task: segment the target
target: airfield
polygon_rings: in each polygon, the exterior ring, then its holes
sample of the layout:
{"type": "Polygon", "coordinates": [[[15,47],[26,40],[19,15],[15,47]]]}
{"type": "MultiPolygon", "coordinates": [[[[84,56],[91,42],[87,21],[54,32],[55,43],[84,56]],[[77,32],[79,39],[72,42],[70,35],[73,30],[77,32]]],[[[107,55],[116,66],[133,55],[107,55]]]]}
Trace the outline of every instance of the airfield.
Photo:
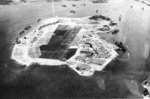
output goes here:
{"type": "MultiPolygon", "coordinates": [[[[93,3],[89,1],[85,0],[86,1],[76,1],[54,2],[55,16],[58,18],[84,18],[88,16],[99,15],[110,17],[117,25],[116,29],[119,29],[119,33],[114,35],[110,33],[102,34],[100,38],[112,44],[116,44],[113,42],[122,42],[126,49],[125,53],[121,54],[114,60],[110,62],[102,72],[96,70],[93,75],[89,77],[81,76],[79,74],[69,67],[64,65],[60,66],[55,65],[51,66],[34,64],[26,68],[26,64],[22,65],[15,61],[11,60],[13,51],[15,44],[17,38],[21,38],[32,32],[34,28],[38,27],[41,23],[39,21],[40,18],[42,23],[44,19],[54,18],[52,10],[52,3],[43,2],[25,3],[10,5],[0,5],[1,10],[0,11],[0,38],[0,58],[1,74],[0,78],[2,82],[0,83],[1,91],[0,97],[5,98],[14,97],[19,98],[23,97],[28,98],[32,97],[35,98],[51,97],[58,98],[109,98],[136,98],[143,99],[143,91],[142,82],[146,80],[149,76],[149,54],[150,38],[149,32],[150,18],[150,7],[146,4],[139,0],[115,0],[111,0],[107,3],[93,3]],[[27,30],[23,30],[27,26],[31,26],[31,29],[27,30]],[[61,6],[66,4],[66,7],[61,6]],[[19,35],[21,31],[23,34],[19,35]],[[77,6],[72,6],[75,4],[77,6]],[[119,19],[121,16],[121,20],[119,19]]],[[[41,57],[48,58],[44,54],[47,51],[43,47],[43,55],[41,57]]],[[[31,57],[38,57],[35,55],[31,55],[31,57]]],[[[66,60],[62,58],[63,62],[66,60]]],[[[49,56],[54,58],[54,56],[49,56]]]]}
{"type": "Polygon", "coordinates": [[[20,38],[18,38],[14,46],[14,48],[12,52],[12,59],[13,59],[17,62],[23,65],[29,66],[35,63],[42,65],[55,66],[68,65],[79,74],[82,76],[91,76],[93,75],[95,71],[102,71],[106,66],[110,62],[115,59],[118,55],[115,50],[118,47],[101,39],[101,34],[106,33],[113,33],[113,31],[117,29],[115,29],[115,25],[113,26],[108,26],[112,24],[112,20],[110,18],[100,15],[96,15],[94,16],[83,18],[53,18],[42,21],[41,24],[32,31],[26,35],[20,38]],[[72,51],[74,51],[74,55],[73,53],[72,51]],[[109,28],[114,28],[112,29],[109,28]]]}

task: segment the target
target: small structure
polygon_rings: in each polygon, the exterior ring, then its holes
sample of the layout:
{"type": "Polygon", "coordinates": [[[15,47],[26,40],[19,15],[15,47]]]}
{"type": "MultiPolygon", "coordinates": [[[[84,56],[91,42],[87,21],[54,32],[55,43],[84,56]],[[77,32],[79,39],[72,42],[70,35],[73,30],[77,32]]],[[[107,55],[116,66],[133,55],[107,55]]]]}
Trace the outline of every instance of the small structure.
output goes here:
{"type": "Polygon", "coordinates": [[[144,8],[144,6],[142,9],[143,12],[144,8]]]}
{"type": "Polygon", "coordinates": [[[119,16],[119,21],[123,20],[122,19],[122,15],[119,16]]]}
{"type": "Polygon", "coordinates": [[[98,13],[98,10],[96,10],[96,13],[98,13]]]}
{"type": "Polygon", "coordinates": [[[41,20],[42,19],[38,19],[37,22],[40,22],[41,20]]]}
{"type": "Polygon", "coordinates": [[[29,25],[25,27],[24,30],[28,30],[32,27],[29,25]]]}
{"type": "Polygon", "coordinates": [[[115,34],[119,33],[119,29],[117,29],[110,31],[113,33],[111,34],[115,34]]]}
{"type": "Polygon", "coordinates": [[[112,21],[108,24],[111,26],[114,26],[118,24],[112,21]]]}
{"type": "Polygon", "coordinates": [[[62,7],[68,7],[66,5],[62,5],[62,7]]]}
{"type": "Polygon", "coordinates": [[[69,12],[75,14],[77,12],[73,10],[72,10],[69,12]]]}
{"type": "Polygon", "coordinates": [[[74,4],[71,6],[76,7],[76,5],[74,4]]]}

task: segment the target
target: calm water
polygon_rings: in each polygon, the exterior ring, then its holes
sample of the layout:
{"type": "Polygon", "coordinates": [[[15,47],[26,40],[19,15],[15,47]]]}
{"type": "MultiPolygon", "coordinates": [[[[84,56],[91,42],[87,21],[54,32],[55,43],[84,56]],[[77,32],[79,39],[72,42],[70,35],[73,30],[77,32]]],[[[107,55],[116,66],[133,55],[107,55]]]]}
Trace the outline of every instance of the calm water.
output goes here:
{"type": "MultiPolygon", "coordinates": [[[[71,97],[75,98],[80,97],[85,98],[83,97],[90,98],[102,98],[100,97],[118,98],[122,97],[124,98],[141,97],[142,88],[140,84],[144,80],[149,76],[149,43],[150,37],[149,33],[150,31],[149,27],[150,23],[149,19],[148,8],[145,8],[145,12],[140,10],[140,8],[130,9],[130,4],[129,6],[124,14],[124,21],[120,22],[121,27],[121,31],[123,36],[120,36],[120,40],[124,42],[127,47],[130,54],[130,60],[126,61],[121,61],[117,59],[110,63],[104,71],[105,72],[96,72],[94,76],[90,77],[84,77],[80,76],[72,70],[66,66],[55,67],[43,66],[39,66],[36,64],[30,67],[25,69],[25,66],[21,66],[10,59],[12,47],[13,47],[12,42],[17,38],[19,33],[26,25],[31,24],[31,25],[36,24],[36,19],[43,17],[50,17],[52,16],[48,8],[50,8],[48,4],[38,5],[34,4],[27,7],[26,5],[18,7],[20,8],[14,7],[13,12],[10,7],[0,7],[4,9],[0,13],[0,98],[11,98],[9,97],[20,98],[24,97],[27,98],[36,98],[61,97],[71,97]]],[[[57,14],[63,16],[60,9],[59,8],[57,14]]],[[[70,11],[66,9],[62,10],[70,11]]],[[[87,14],[83,14],[84,17],[87,14]]],[[[71,14],[70,17],[74,17],[71,14]]],[[[86,13],[88,13],[92,10],[88,10],[90,11],[86,13]]]]}

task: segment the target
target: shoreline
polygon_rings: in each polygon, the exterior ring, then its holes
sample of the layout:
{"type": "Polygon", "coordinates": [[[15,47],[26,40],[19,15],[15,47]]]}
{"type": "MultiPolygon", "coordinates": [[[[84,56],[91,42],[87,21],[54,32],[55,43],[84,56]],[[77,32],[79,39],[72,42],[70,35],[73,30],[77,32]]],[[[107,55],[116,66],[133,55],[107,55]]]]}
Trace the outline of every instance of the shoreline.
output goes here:
{"type": "MultiPolygon", "coordinates": [[[[75,71],[80,75],[85,76],[91,76],[93,75],[95,71],[101,71],[114,59],[118,56],[118,55],[114,49],[118,48],[117,47],[99,38],[96,34],[91,34],[94,36],[90,37],[91,36],[85,38],[88,38],[86,39],[79,41],[72,41],[75,42],[80,42],[82,41],[82,43],[80,43],[76,45],[75,45],[77,49],[76,53],[70,58],[65,61],[62,61],[58,59],[48,59],[40,58],[38,57],[42,54],[41,53],[38,47],[38,51],[37,53],[34,49],[33,52],[35,52],[36,57],[32,58],[29,54],[29,51],[30,47],[37,47],[41,46],[42,45],[46,45],[51,38],[55,29],[60,25],[68,25],[72,27],[76,26],[80,26],[86,29],[81,29],[78,34],[79,37],[84,35],[83,31],[85,32],[89,32],[90,34],[89,30],[92,31],[89,29],[88,31],[87,27],[89,27],[94,26],[84,21],[88,19],[88,17],[84,17],[86,18],[54,18],[44,20],[38,27],[37,29],[32,29],[35,30],[18,39],[19,44],[16,43],[14,46],[12,54],[12,59],[16,60],[19,63],[24,65],[29,66],[33,63],[37,63],[40,65],[50,65],[57,66],[64,65],[64,64],[68,65],[69,61],[70,62],[76,63],[68,66],[71,68],[75,71]],[[97,63],[88,63],[91,61],[87,61],[91,58],[84,57],[87,58],[86,62],[82,62],[81,60],[76,60],[76,56],[77,57],[81,55],[81,51],[88,48],[89,49],[93,52],[95,50],[100,48],[97,46],[101,46],[103,50],[104,50],[111,55],[107,57],[109,58],[96,58],[98,63],[100,62],[98,60],[102,61],[104,62],[100,63],[102,65],[98,65],[97,63]],[[87,42],[88,39],[92,40],[91,43],[94,48],[84,47],[85,45],[83,42],[87,42]],[[40,43],[38,43],[40,40],[40,38],[46,37],[49,36],[50,36],[40,43]],[[88,67],[82,67],[83,65],[90,66],[88,67]],[[82,68],[81,70],[77,70],[77,68],[82,68]],[[42,24],[46,24],[44,25],[42,27],[42,24]],[[42,31],[43,28],[46,29],[42,31]],[[78,66],[79,65],[81,65],[81,67],[78,66]],[[42,28],[42,29],[39,28],[43,27],[42,28]],[[38,37],[36,37],[37,36],[38,34],[38,37]],[[86,68],[91,68],[89,69],[86,68]],[[50,25],[50,29],[49,27],[50,25]],[[35,40],[35,36],[36,38],[35,40]],[[50,33],[52,34],[49,34],[50,33]],[[27,39],[24,39],[25,38],[27,39]]],[[[92,57],[95,61],[94,57],[98,57],[96,56],[92,57]]],[[[105,54],[104,57],[106,57],[105,54]]],[[[72,46],[71,44],[70,46],[72,46]]]]}

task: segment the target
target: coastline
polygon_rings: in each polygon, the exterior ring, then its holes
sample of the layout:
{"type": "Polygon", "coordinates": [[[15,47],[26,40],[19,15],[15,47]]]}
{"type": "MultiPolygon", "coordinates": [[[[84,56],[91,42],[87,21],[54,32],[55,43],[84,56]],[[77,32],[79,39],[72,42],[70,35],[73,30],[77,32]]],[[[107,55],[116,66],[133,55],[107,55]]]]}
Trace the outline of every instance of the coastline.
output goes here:
{"type": "MultiPolygon", "coordinates": [[[[76,56],[80,55],[80,52],[81,50],[79,46],[81,46],[80,44],[76,46],[78,46],[78,49],[75,55],[66,61],[63,61],[55,59],[47,59],[37,58],[42,54],[39,52],[34,55],[38,57],[33,58],[29,56],[29,48],[31,47],[45,45],[48,43],[48,40],[44,41],[45,42],[38,43],[40,39],[44,37],[44,39],[47,35],[51,36],[46,39],[49,39],[49,41],[52,35],[52,31],[53,33],[54,31],[60,24],[71,25],[71,27],[73,27],[77,25],[82,27],[87,27],[89,23],[84,23],[84,20],[89,18],[87,17],[83,18],[52,18],[45,21],[45,20],[35,29],[26,35],[20,38],[19,44],[15,44],[14,47],[12,54],[12,59],[16,60],[19,63],[23,65],[29,66],[34,63],[38,63],[40,65],[50,65],[57,66],[61,65],[68,64],[68,62],[72,62],[72,60],[76,63],[78,61],[75,61],[76,56]],[[45,32],[42,32],[40,28],[45,28],[44,24],[48,27],[47,29],[43,30],[45,32]],[[39,35],[38,36],[34,42],[31,40],[35,39],[34,34],[35,36],[39,35]],[[24,38],[29,38],[29,40],[25,40],[24,38]],[[51,32],[50,31],[49,27],[50,29],[51,27],[51,32]],[[49,26],[50,23],[50,28],[49,26]],[[41,32],[38,31],[40,30],[41,32]],[[51,34],[49,35],[50,32],[51,34]]],[[[91,69],[86,71],[80,71],[76,69],[78,65],[69,65],[69,67],[76,71],[79,75],[86,76],[91,76],[93,75],[95,71],[102,71],[105,67],[110,62],[118,55],[113,48],[114,47],[109,47],[115,45],[110,44],[105,41],[101,41],[100,38],[97,38],[96,35],[94,34],[95,35],[91,38],[95,38],[96,37],[97,39],[93,39],[93,43],[96,49],[99,48],[95,45],[96,43],[95,40],[96,40],[102,44],[104,44],[105,45],[101,45],[107,50],[109,51],[107,52],[112,54],[110,58],[105,60],[105,62],[101,65],[103,66],[98,67],[98,65],[89,65],[91,69]]],[[[84,63],[82,64],[86,64],[88,63],[84,63]]],[[[84,30],[82,31],[87,31],[85,30],[84,30]]],[[[83,34],[81,33],[80,33],[78,34],[83,34]]],[[[80,62],[78,63],[83,63],[81,62],[80,62]]],[[[116,47],[115,47],[114,48],[118,48],[116,47]]]]}

